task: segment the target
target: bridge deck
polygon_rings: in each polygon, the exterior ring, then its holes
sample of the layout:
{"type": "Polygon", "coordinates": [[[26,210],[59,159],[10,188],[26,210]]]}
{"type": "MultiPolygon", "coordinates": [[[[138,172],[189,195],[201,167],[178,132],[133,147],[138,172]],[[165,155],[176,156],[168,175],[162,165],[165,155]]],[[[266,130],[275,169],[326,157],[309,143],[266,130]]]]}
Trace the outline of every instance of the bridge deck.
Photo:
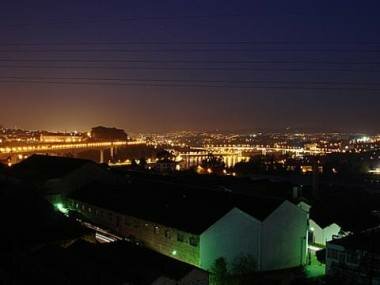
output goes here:
{"type": "Polygon", "coordinates": [[[44,152],[60,151],[80,149],[97,149],[117,147],[131,145],[137,145],[144,144],[144,142],[136,141],[106,141],[104,142],[90,142],[70,143],[48,144],[36,144],[13,146],[8,146],[0,147],[0,155],[9,154],[7,155],[16,154],[26,154],[44,152]]]}

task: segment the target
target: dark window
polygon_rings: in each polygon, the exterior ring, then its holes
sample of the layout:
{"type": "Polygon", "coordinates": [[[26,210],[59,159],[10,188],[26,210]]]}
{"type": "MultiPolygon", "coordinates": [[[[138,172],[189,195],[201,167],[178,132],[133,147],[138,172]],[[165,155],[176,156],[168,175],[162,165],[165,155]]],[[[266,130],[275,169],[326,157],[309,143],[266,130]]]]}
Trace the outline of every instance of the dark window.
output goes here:
{"type": "Polygon", "coordinates": [[[165,236],[167,239],[171,239],[171,232],[168,230],[165,231],[165,236]]]}
{"type": "Polygon", "coordinates": [[[345,259],[346,257],[344,252],[343,252],[339,254],[339,263],[345,264],[343,263],[345,263],[345,259]]]}
{"type": "Polygon", "coordinates": [[[338,251],[334,249],[328,249],[328,257],[334,259],[338,259],[338,251]]]}
{"type": "Polygon", "coordinates": [[[177,233],[177,241],[181,242],[185,242],[184,241],[185,238],[183,234],[179,233],[177,233]]]}
{"type": "Polygon", "coordinates": [[[158,226],[154,226],[154,232],[155,234],[159,234],[160,231],[158,226]]]}
{"type": "Polygon", "coordinates": [[[358,255],[354,252],[348,252],[347,255],[347,261],[348,263],[357,264],[358,262],[358,255]]]}
{"type": "Polygon", "coordinates": [[[197,238],[193,237],[189,238],[189,241],[190,245],[195,246],[195,247],[199,245],[198,244],[197,238]]]}

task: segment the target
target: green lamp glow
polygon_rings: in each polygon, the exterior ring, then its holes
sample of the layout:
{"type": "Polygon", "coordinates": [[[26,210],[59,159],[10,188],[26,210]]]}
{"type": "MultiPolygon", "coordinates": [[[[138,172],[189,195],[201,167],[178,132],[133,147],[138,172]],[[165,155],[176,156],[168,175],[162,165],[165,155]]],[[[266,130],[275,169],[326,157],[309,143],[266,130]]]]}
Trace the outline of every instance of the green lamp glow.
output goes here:
{"type": "Polygon", "coordinates": [[[61,203],[56,203],[55,205],[54,203],[55,208],[59,211],[64,214],[67,214],[68,213],[68,209],[64,207],[65,206],[61,203]]]}

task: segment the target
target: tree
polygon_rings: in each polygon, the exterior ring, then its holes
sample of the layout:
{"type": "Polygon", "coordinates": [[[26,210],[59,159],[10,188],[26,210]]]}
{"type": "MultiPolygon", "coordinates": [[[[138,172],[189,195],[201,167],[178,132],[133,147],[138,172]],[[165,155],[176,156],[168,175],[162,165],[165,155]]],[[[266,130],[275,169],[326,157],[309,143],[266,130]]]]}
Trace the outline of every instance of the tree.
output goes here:
{"type": "Polygon", "coordinates": [[[164,149],[160,149],[162,150],[159,150],[156,154],[157,159],[160,161],[165,161],[169,160],[171,161],[175,159],[175,155],[171,152],[168,151],[164,149]]]}
{"type": "Polygon", "coordinates": [[[135,159],[132,159],[131,164],[132,167],[135,168],[138,166],[138,165],[135,159]]]}
{"type": "Polygon", "coordinates": [[[318,261],[323,264],[327,263],[326,262],[326,249],[322,249],[324,250],[320,250],[316,252],[316,256],[318,261]]]}
{"type": "Polygon", "coordinates": [[[211,284],[216,285],[227,285],[228,283],[228,279],[229,275],[227,267],[227,263],[225,259],[223,257],[219,257],[221,258],[216,259],[210,271],[211,271],[211,284]]]}
{"type": "Polygon", "coordinates": [[[236,258],[235,259],[232,264],[232,274],[237,282],[237,284],[253,284],[254,282],[255,277],[255,273],[257,269],[257,263],[254,257],[253,256],[248,254],[249,255],[242,255],[236,258]]]}
{"type": "Polygon", "coordinates": [[[147,166],[147,162],[145,158],[140,158],[139,162],[140,160],[139,166],[143,169],[145,169],[147,166]]]}
{"type": "Polygon", "coordinates": [[[215,173],[219,173],[223,172],[224,168],[225,168],[225,164],[222,157],[217,157],[211,153],[209,153],[206,159],[203,160],[201,164],[201,167],[205,169],[210,169],[215,173]]]}
{"type": "Polygon", "coordinates": [[[242,255],[236,258],[235,259],[232,264],[232,273],[235,275],[247,275],[256,272],[257,268],[257,264],[255,258],[251,255],[247,254],[249,255],[242,255]]]}

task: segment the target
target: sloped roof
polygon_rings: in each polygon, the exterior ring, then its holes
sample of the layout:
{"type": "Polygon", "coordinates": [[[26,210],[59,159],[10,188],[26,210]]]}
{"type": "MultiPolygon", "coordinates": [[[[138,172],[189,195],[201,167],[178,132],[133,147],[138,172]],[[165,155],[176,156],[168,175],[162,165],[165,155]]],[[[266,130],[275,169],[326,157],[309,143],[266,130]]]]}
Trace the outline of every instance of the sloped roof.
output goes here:
{"type": "Polygon", "coordinates": [[[285,201],[282,199],[273,199],[261,197],[249,197],[231,193],[219,191],[215,191],[211,188],[192,187],[188,185],[143,179],[132,179],[129,184],[122,186],[111,186],[93,183],[71,194],[72,198],[121,213],[196,234],[200,234],[235,207],[240,209],[257,219],[262,221],[285,201]]]}
{"type": "Polygon", "coordinates": [[[0,199],[1,203],[0,212],[0,224],[4,230],[0,236],[0,246],[9,242],[19,245],[36,244],[70,240],[78,238],[93,232],[73,221],[69,220],[61,214],[54,210],[53,206],[46,200],[38,195],[32,187],[6,182],[0,182],[0,199]]]}
{"type": "Polygon", "coordinates": [[[348,236],[340,239],[336,239],[329,242],[331,244],[339,245],[343,247],[348,250],[362,250],[375,253],[380,253],[380,227],[370,230],[364,231],[360,233],[348,236]]]}
{"type": "Polygon", "coordinates": [[[44,155],[32,155],[32,156],[15,165],[11,169],[11,173],[18,178],[27,180],[37,184],[45,182],[50,179],[62,177],[86,164],[90,163],[95,164],[94,162],[88,160],[63,157],[52,156],[44,155]]]}

